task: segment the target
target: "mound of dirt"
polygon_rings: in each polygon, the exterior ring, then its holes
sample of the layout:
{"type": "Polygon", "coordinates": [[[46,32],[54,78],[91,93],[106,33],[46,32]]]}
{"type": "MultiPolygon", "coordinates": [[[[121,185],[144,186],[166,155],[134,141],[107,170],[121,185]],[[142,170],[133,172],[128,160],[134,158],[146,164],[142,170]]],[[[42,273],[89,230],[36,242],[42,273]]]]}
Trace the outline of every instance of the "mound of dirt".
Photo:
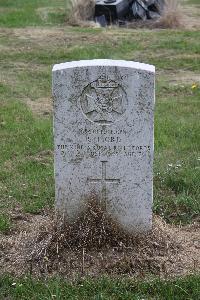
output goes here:
{"type": "Polygon", "coordinates": [[[74,224],[68,225],[55,218],[53,212],[49,212],[42,215],[36,215],[24,214],[17,212],[12,213],[11,217],[16,227],[6,235],[0,234],[0,273],[10,273],[18,276],[29,273],[34,276],[46,276],[61,275],[70,279],[74,279],[81,276],[91,276],[95,277],[103,274],[107,274],[115,276],[120,275],[143,277],[149,274],[158,275],[162,277],[181,275],[185,275],[200,270],[200,264],[199,225],[195,224],[191,226],[177,228],[166,224],[160,217],[154,216],[152,231],[146,234],[131,236],[125,233],[96,205],[89,205],[88,210],[74,224]]]}

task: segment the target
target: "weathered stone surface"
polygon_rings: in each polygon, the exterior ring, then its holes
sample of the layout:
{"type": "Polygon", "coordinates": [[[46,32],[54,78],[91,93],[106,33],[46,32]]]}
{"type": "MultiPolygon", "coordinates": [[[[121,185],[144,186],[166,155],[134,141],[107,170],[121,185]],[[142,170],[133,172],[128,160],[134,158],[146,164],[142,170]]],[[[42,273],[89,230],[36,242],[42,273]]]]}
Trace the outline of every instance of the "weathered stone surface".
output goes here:
{"type": "Polygon", "coordinates": [[[92,194],[96,195],[102,208],[128,232],[141,232],[151,230],[153,182],[152,174],[153,162],[153,139],[154,81],[155,67],[149,65],[126,61],[102,60],[91,60],[65,63],[53,66],[54,119],[56,201],[58,211],[66,216],[68,221],[74,221],[84,209],[86,203],[92,194]]]}

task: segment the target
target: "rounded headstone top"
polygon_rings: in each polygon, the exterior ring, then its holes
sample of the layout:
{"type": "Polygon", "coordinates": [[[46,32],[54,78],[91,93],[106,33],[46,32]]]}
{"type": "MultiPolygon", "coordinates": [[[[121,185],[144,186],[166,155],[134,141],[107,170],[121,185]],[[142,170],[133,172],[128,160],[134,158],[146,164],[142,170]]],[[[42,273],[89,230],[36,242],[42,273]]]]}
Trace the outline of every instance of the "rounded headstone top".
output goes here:
{"type": "Polygon", "coordinates": [[[145,71],[153,73],[155,73],[155,66],[138,62],[121,60],[100,59],[99,59],[95,59],[91,60],[86,60],[74,61],[57,64],[54,65],[52,70],[53,72],[70,68],[81,67],[101,66],[111,66],[129,68],[136,69],[145,71]]]}

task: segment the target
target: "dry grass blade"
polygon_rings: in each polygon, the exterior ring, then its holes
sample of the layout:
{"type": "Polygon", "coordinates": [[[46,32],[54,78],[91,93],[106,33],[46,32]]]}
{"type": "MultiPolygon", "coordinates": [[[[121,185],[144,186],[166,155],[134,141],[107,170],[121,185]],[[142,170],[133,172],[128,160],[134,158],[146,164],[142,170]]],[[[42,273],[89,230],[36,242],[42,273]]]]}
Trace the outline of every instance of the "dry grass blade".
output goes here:
{"type": "Polygon", "coordinates": [[[164,277],[172,275],[184,275],[200,269],[200,247],[198,246],[199,236],[199,226],[197,225],[185,228],[176,228],[165,223],[160,217],[154,216],[152,231],[145,234],[139,234],[131,235],[123,231],[101,208],[98,204],[98,199],[91,198],[86,209],[73,224],[64,223],[62,219],[55,218],[53,212],[50,211],[43,215],[20,214],[20,218],[15,216],[13,219],[16,229],[12,231],[7,235],[0,234],[0,273],[11,273],[19,276],[23,274],[31,273],[34,276],[46,276],[61,275],[73,280],[79,276],[84,276],[86,275],[94,277],[104,274],[138,276],[144,276],[147,274],[154,274],[164,277]]]}
{"type": "Polygon", "coordinates": [[[165,0],[165,5],[163,13],[160,19],[159,18],[156,22],[152,23],[153,26],[151,27],[157,28],[161,28],[165,29],[170,28],[179,28],[183,27],[182,19],[182,15],[180,9],[180,5],[178,0],[165,0]]]}
{"type": "Polygon", "coordinates": [[[76,269],[76,273],[83,274],[89,269],[96,273],[103,269],[105,273],[124,274],[133,274],[143,272],[150,272],[156,274],[164,273],[166,256],[171,255],[176,253],[179,247],[171,237],[166,232],[162,222],[159,218],[155,220],[152,232],[145,234],[136,234],[134,236],[124,232],[101,208],[93,198],[88,204],[88,209],[79,217],[77,221],[72,224],[64,224],[59,221],[54,223],[50,233],[46,235],[43,240],[39,234],[33,244],[37,246],[31,254],[30,260],[32,265],[43,273],[55,272],[68,274],[76,269]],[[96,265],[95,271],[92,269],[96,265]]]}
{"type": "Polygon", "coordinates": [[[95,1],[93,0],[71,0],[70,3],[70,7],[71,7],[68,20],[68,23],[72,25],[82,25],[92,19],[93,19],[95,6],[95,1]]]}

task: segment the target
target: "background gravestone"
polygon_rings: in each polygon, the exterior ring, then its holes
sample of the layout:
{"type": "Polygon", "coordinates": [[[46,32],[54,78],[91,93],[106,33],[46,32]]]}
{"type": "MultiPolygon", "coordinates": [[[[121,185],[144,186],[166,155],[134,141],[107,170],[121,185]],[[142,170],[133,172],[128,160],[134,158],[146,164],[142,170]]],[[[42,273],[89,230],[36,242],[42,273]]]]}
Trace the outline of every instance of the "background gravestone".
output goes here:
{"type": "Polygon", "coordinates": [[[53,75],[54,117],[56,201],[58,211],[65,216],[69,222],[74,221],[84,210],[91,195],[96,196],[101,206],[121,227],[130,232],[143,232],[151,229],[152,211],[153,177],[152,173],[153,163],[153,139],[154,81],[155,70],[154,66],[134,62],[124,61],[102,60],[70,62],[53,66],[53,75]]]}

